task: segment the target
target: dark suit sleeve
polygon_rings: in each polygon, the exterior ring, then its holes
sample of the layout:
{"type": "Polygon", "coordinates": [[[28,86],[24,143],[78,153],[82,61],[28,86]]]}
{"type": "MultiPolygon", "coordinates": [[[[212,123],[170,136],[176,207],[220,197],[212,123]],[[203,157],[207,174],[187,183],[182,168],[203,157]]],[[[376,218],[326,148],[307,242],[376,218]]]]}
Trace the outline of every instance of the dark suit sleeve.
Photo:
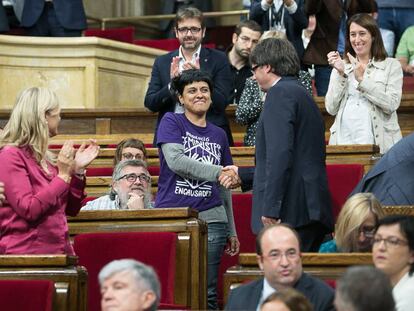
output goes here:
{"type": "Polygon", "coordinates": [[[259,25],[263,26],[263,18],[267,11],[264,11],[261,6],[261,0],[252,0],[251,3],[249,14],[249,19],[252,20],[253,20],[259,24],[259,25]]]}
{"type": "Polygon", "coordinates": [[[306,0],[305,3],[305,11],[307,15],[312,15],[316,14],[320,11],[323,4],[323,1],[321,0],[306,0]]]}
{"type": "Polygon", "coordinates": [[[226,108],[230,102],[232,89],[232,83],[230,67],[228,60],[225,54],[217,51],[213,56],[215,58],[215,66],[214,71],[211,72],[213,80],[214,85],[212,97],[212,106],[209,108],[217,114],[224,113],[226,108]]]}
{"type": "Polygon", "coordinates": [[[296,110],[297,102],[288,94],[290,89],[274,86],[268,93],[263,112],[263,122],[266,145],[266,172],[264,192],[263,212],[263,216],[275,218],[279,218],[281,205],[285,194],[286,193],[290,175],[290,169],[292,166],[293,153],[296,117],[296,110]]]}
{"type": "MultiPolygon", "coordinates": [[[[290,16],[293,20],[295,29],[300,30],[300,31],[308,27],[308,19],[306,15],[304,9],[303,2],[302,0],[298,1],[296,0],[297,5],[297,9],[295,13],[293,14],[289,14],[290,16]]],[[[287,11],[288,10],[284,11],[287,12],[287,11]]]]}
{"type": "Polygon", "coordinates": [[[160,58],[156,58],[151,75],[151,78],[145,98],[144,103],[145,107],[154,112],[158,112],[162,110],[167,110],[167,107],[175,103],[168,86],[169,85],[162,82],[162,67],[165,66],[165,59],[164,61],[160,58]]]}

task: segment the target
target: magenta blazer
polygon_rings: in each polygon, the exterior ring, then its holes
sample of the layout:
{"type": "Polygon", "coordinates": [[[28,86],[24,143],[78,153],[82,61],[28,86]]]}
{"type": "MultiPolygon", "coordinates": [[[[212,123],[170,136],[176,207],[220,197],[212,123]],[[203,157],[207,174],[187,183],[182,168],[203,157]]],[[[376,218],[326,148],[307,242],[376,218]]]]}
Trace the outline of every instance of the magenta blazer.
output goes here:
{"type": "Polygon", "coordinates": [[[30,148],[7,146],[0,149],[0,181],[4,182],[6,201],[0,208],[0,254],[66,254],[73,255],[74,251],[70,243],[66,215],[74,216],[79,212],[84,194],[85,181],[73,176],[70,185],[57,176],[58,171],[56,167],[48,163],[49,175],[42,169],[33,156],[30,148]]]}

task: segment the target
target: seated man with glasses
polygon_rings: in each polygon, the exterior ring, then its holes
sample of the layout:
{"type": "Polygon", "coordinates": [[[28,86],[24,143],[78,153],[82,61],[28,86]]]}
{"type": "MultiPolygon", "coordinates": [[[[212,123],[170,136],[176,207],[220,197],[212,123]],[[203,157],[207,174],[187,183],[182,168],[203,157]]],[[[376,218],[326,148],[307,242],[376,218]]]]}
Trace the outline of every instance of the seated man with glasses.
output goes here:
{"type": "Polygon", "coordinates": [[[288,225],[279,223],[265,227],[261,230],[256,239],[257,260],[260,268],[264,273],[264,278],[252,282],[238,287],[231,291],[225,310],[259,310],[261,305],[273,292],[281,290],[285,288],[293,288],[301,293],[310,301],[314,308],[313,311],[320,311],[333,310],[334,291],[326,283],[303,272],[301,257],[299,236],[295,230],[288,225]]]}
{"type": "Polygon", "coordinates": [[[389,278],[393,287],[393,294],[397,311],[410,311],[414,310],[414,216],[392,215],[386,217],[379,221],[378,227],[373,239],[373,247],[372,252],[374,265],[385,273],[389,278]]]}
{"type": "Polygon", "coordinates": [[[145,107],[154,112],[158,112],[158,118],[154,138],[154,144],[156,144],[157,138],[157,131],[159,123],[163,116],[168,112],[183,113],[184,110],[181,104],[176,100],[176,96],[170,91],[171,80],[185,70],[192,69],[200,69],[209,73],[214,81],[214,87],[212,91],[212,103],[207,113],[207,120],[225,131],[230,145],[233,145],[233,141],[228,120],[226,116],[225,110],[231,100],[232,84],[230,68],[226,55],[222,52],[214,49],[206,48],[201,46],[201,42],[205,36],[206,30],[205,24],[202,12],[196,8],[192,7],[184,7],[177,12],[175,20],[175,34],[180,43],[180,47],[176,50],[156,58],[153,67],[150,81],[144,102],[145,107]]]}
{"type": "Polygon", "coordinates": [[[147,208],[152,208],[151,182],[151,178],[144,162],[140,160],[126,160],[118,163],[115,168],[112,177],[112,182],[111,189],[109,194],[88,202],[81,210],[124,210],[126,209],[135,210],[147,208]]]}

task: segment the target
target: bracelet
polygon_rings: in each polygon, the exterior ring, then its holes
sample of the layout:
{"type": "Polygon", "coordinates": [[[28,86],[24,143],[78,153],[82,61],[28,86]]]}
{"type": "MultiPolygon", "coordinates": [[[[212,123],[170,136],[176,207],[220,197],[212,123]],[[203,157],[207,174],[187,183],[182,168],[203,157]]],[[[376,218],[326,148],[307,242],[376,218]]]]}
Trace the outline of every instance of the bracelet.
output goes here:
{"type": "Polygon", "coordinates": [[[83,171],[79,173],[78,173],[73,174],[80,179],[84,179],[86,173],[86,169],[83,169],[83,171]]]}

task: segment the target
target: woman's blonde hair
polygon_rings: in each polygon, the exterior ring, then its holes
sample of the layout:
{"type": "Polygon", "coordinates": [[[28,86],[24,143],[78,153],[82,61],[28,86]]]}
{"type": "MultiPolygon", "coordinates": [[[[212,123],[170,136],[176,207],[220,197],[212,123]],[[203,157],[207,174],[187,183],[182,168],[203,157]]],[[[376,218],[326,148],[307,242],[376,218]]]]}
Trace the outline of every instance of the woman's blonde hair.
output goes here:
{"type": "Polygon", "coordinates": [[[54,92],[46,88],[40,87],[34,87],[25,90],[19,95],[14,106],[9,120],[0,135],[0,148],[9,145],[21,147],[25,146],[30,147],[38,163],[44,167],[43,160],[54,162],[55,158],[52,153],[48,152],[49,132],[45,114],[59,107],[58,99],[54,92]]]}
{"type": "Polygon", "coordinates": [[[360,233],[359,232],[360,227],[367,218],[370,212],[375,216],[376,222],[384,216],[381,204],[372,193],[357,193],[348,199],[343,206],[338,216],[335,232],[335,237],[338,249],[339,249],[343,252],[357,252],[357,240],[360,233]]]}

